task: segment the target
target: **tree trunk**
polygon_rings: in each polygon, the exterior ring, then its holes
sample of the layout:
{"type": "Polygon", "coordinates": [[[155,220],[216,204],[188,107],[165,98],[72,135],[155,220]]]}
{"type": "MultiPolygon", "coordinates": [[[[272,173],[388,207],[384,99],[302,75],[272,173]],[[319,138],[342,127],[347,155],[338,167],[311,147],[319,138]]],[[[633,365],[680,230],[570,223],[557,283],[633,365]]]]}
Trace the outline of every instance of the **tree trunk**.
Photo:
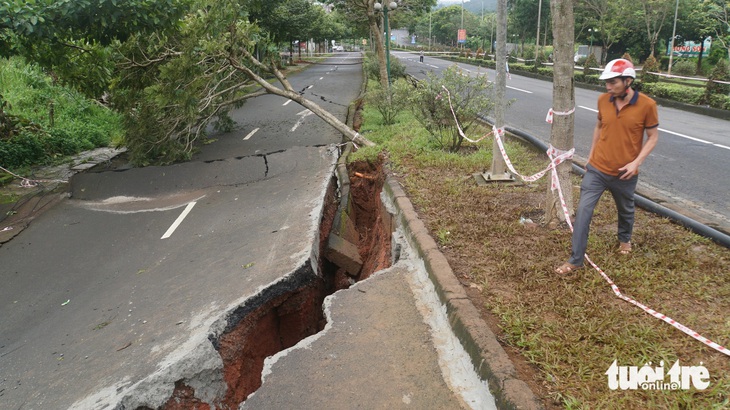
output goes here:
{"type": "MultiPolygon", "coordinates": [[[[574,113],[564,115],[575,108],[574,75],[574,62],[573,58],[574,42],[574,17],[572,0],[551,0],[551,6],[552,24],[554,36],[554,63],[553,90],[553,111],[560,114],[554,115],[551,131],[551,146],[561,150],[568,150],[573,147],[574,121],[574,113]]],[[[562,209],[557,191],[552,191],[550,182],[548,185],[545,213],[545,223],[550,227],[556,227],[559,221],[565,221],[566,217],[562,209]]],[[[573,215],[572,186],[570,176],[572,161],[566,161],[558,166],[558,178],[568,209],[568,214],[573,215]]]]}
{"type": "Polygon", "coordinates": [[[370,29],[374,36],[374,42],[376,49],[376,53],[379,64],[380,78],[380,83],[384,90],[388,88],[388,81],[386,61],[384,42],[382,18],[382,13],[375,14],[372,10],[372,6],[371,4],[369,17],[370,29]]]}
{"type": "MultiPolygon", "coordinates": [[[[250,68],[234,59],[229,58],[230,63],[233,68],[240,71],[253,81],[257,83],[264,89],[266,93],[277,95],[290,99],[311,111],[342,134],[347,139],[361,146],[375,146],[376,144],[362,136],[336,117],[312,101],[305,98],[299,93],[294,90],[289,82],[283,74],[273,65],[265,68],[273,74],[282,86],[283,89],[277,87],[262,77],[258,75],[250,68]]],[[[249,61],[255,66],[263,69],[264,65],[244,50],[244,54],[249,61]]]]}
{"type": "Polygon", "coordinates": [[[704,52],[704,40],[707,38],[701,35],[700,40],[700,47],[697,64],[696,72],[697,76],[702,74],[702,56],[704,52]]]}

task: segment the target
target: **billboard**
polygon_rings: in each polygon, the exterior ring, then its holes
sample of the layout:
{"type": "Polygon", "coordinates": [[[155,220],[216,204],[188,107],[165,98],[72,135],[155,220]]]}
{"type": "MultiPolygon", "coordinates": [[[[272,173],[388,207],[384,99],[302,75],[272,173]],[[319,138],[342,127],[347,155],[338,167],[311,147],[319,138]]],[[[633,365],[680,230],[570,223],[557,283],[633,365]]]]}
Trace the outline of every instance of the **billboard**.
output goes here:
{"type": "Polygon", "coordinates": [[[459,29],[458,32],[458,43],[465,43],[466,41],[466,30],[464,29],[459,29]]]}
{"type": "MultiPolygon", "coordinates": [[[[684,43],[680,43],[675,41],[674,48],[674,57],[698,57],[700,52],[700,44],[692,41],[685,41],[684,43]]],[[[704,57],[708,57],[711,44],[711,38],[708,38],[704,40],[702,56],[704,57]]],[[[666,55],[669,55],[670,51],[671,43],[671,38],[668,42],[666,55]]]]}

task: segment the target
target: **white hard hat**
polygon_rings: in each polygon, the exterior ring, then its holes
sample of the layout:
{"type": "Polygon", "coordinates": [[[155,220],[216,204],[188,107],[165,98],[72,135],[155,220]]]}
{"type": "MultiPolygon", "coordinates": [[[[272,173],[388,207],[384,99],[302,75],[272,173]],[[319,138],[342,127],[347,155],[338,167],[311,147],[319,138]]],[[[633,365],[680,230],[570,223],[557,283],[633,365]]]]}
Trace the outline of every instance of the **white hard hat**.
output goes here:
{"type": "Polygon", "coordinates": [[[617,77],[627,77],[636,78],[636,73],[633,64],[629,61],[625,59],[616,59],[609,62],[606,66],[603,72],[599,77],[600,80],[604,80],[617,77]]]}

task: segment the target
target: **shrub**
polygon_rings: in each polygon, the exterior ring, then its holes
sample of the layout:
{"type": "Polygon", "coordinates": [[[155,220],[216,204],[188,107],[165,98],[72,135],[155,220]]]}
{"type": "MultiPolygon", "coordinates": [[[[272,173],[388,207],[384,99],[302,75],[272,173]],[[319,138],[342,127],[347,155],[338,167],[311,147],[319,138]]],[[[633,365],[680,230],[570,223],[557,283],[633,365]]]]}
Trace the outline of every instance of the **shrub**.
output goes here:
{"type": "Polygon", "coordinates": [[[121,142],[123,134],[120,115],[85,97],[77,91],[52,84],[52,80],[37,67],[26,63],[20,58],[0,59],[0,89],[4,90],[0,101],[0,142],[3,146],[0,161],[0,165],[7,167],[22,167],[42,164],[60,156],[71,155],[87,149],[109,145],[112,141],[121,142]]]}
{"type": "Polygon", "coordinates": [[[460,134],[451,106],[461,128],[465,133],[476,123],[479,115],[486,114],[493,108],[493,102],[487,92],[491,87],[485,76],[472,77],[462,75],[460,69],[452,65],[439,76],[429,73],[425,81],[421,82],[415,92],[410,96],[410,106],[418,120],[430,134],[432,142],[438,147],[453,152],[457,152],[465,139],[460,134]],[[444,87],[450,92],[445,92],[444,87]],[[449,104],[449,93],[451,100],[449,104]]]}
{"type": "Polygon", "coordinates": [[[696,64],[689,60],[680,60],[673,64],[672,71],[675,75],[686,76],[692,76],[696,74],[696,64]]]}
{"type": "Polygon", "coordinates": [[[8,139],[0,139],[0,163],[4,168],[15,169],[44,162],[48,157],[40,134],[26,131],[23,131],[18,134],[8,139]]]}
{"type": "Polygon", "coordinates": [[[627,52],[625,52],[622,56],[621,58],[625,59],[633,63],[633,61],[631,55],[627,52]]]}
{"type": "Polygon", "coordinates": [[[592,53],[587,56],[587,57],[584,64],[584,70],[583,70],[585,75],[588,76],[594,73],[596,72],[591,68],[597,68],[601,66],[599,64],[593,53],[592,53]]]}
{"type": "Polygon", "coordinates": [[[367,104],[375,107],[382,117],[384,125],[393,125],[398,114],[406,108],[409,94],[412,90],[412,86],[404,79],[397,79],[389,88],[383,89],[379,83],[371,90],[367,94],[365,98],[367,104]]]}
{"type": "MultiPolygon", "coordinates": [[[[380,81],[380,68],[377,56],[373,53],[368,53],[365,64],[365,71],[368,77],[377,81],[380,81]]],[[[406,67],[398,58],[391,55],[390,62],[390,72],[391,82],[394,82],[397,78],[406,78],[406,67]]]]}
{"type": "Polygon", "coordinates": [[[659,83],[646,83],[642,84],[642,89],[645,93],[650,94],[656,97],[665,98],[680,102],[691,104],[700,104],[705,91],[700,88],[688,87],[677,84],[663,83],[657,82],[659,83]]]}
{"type": "Polygon", "coordinates": [[[641,76],[643,83],[650,83],[657,82],[659,77],[655,74],[651,74],[659,71],[659,64],[654,56],[650,55],[644,63],[641,76]]]}
{"type": "Polygon", "coordinates": [[[705,104],[710,104],[711,98],[714,95],[727,96],[730,92],[730,85],[714,82],[717,81],[721,81],[726,82],[730,81],[730,75],[727,64],[724,60],[719,60],[715,66],[708,80],[702,102],[705,104]]]}

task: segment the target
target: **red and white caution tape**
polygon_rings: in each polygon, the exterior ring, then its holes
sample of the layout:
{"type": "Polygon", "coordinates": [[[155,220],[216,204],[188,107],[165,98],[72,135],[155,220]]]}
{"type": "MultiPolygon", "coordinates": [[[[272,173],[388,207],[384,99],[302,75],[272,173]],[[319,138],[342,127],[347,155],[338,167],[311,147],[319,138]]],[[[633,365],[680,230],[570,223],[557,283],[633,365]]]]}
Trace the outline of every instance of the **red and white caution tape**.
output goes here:
{"type": "MultiPolygon", "coordinates": [[[[601,276],[606,280],[617,297],[640,308],[645,312],[667,323],[695,339],[716,350],[726,355],[730,356],[730,350],[706,338],[693,330],[657,311],[652,309],[636,300],[621,293],[618,287],[607,274],[590,259],[586,253],[585,257],[591,266],[598,271],[601,276]]],[[[567,205],[559,182],[557,170],[557,165],[566,159],[572,157],[574,150],[566,151],[560,151],[551,146],[547,152],[551,162],[548,168],[552,170],[552,184],[551,188],[558,191],[559,197],[564,214],[571,231],[573,230],[567,205]]],[[[495,129],[494,134],[506,163],[511,170],[525,181],[530,182],[534,181],[536,176],[541,177],[548,170],[544,170],[530,177],[524,177],[515,171],[504,149],[501,137],[503,130],[499,132],[495,129]]]]}
{"type": "MultiPolygon", "coordinates": [[[[444,86],[441,87],[447,92],[447,96],[452,114],[455,120],[459,134],[462,138],[472,143],[477,143],[490,136],[491,133],[483,135],[483,136],[475,140],[468,138],[463,131],[458,120],[453,107],[449,90],[444,86]]],[[[437,97],[438,100],[440,98],[440,94],[437,97]]],[[[493,130],[494,133],[494,127],[493,130]]]]}
{"type": "MultiPolygon", "coordinates": [[[[551,170],[551,190],[557,190],[562,209],[572,233],[573,229],[568,208],[558,178],[557,166],[566,160],[572,158],[575,148],[568,151],[562,151],[550,146],[546,153],[550,159],[550,163],[547,168],[531,176],[523,176],[516,171],[507,154],[502,139],[505,129],[498,129],[494,125],[491,133],[495,136],[499,149],[510,171],[526,182],[532,182],[542,177],[547,171],[551,170]]],[[[630,297],[624,295],[610,277],[585,254],[585,258],[599,273],[608,283],[617,297],[640,308],[650,315],[667,323],[695,339],[724,354],[730,356],[730,350],[704,337],[698,333],[661,313],[654,310],[630,297]]],[[[449,104],[461,136],[469,141],[476,142],[467,138],[460,127],[452,105],[449,90],[444,87],[449,97],[449,104]]],[[[567,112],[557,112],[549,111],[547,121],[552,123],[552,115],[570,115],[576,110],[574,108],[567,112]]],[[[481,140],[491,134],[487,134],[477,141],[481,140]]]]}
{"type": "Polygon", "coordinates": [[[552,124],[554,115],[565,116],[572,114],[576,111],[574,106],[571,110],[563,112],[557,112],[550,108],[546,117],[546,122],[552,124]]]}

